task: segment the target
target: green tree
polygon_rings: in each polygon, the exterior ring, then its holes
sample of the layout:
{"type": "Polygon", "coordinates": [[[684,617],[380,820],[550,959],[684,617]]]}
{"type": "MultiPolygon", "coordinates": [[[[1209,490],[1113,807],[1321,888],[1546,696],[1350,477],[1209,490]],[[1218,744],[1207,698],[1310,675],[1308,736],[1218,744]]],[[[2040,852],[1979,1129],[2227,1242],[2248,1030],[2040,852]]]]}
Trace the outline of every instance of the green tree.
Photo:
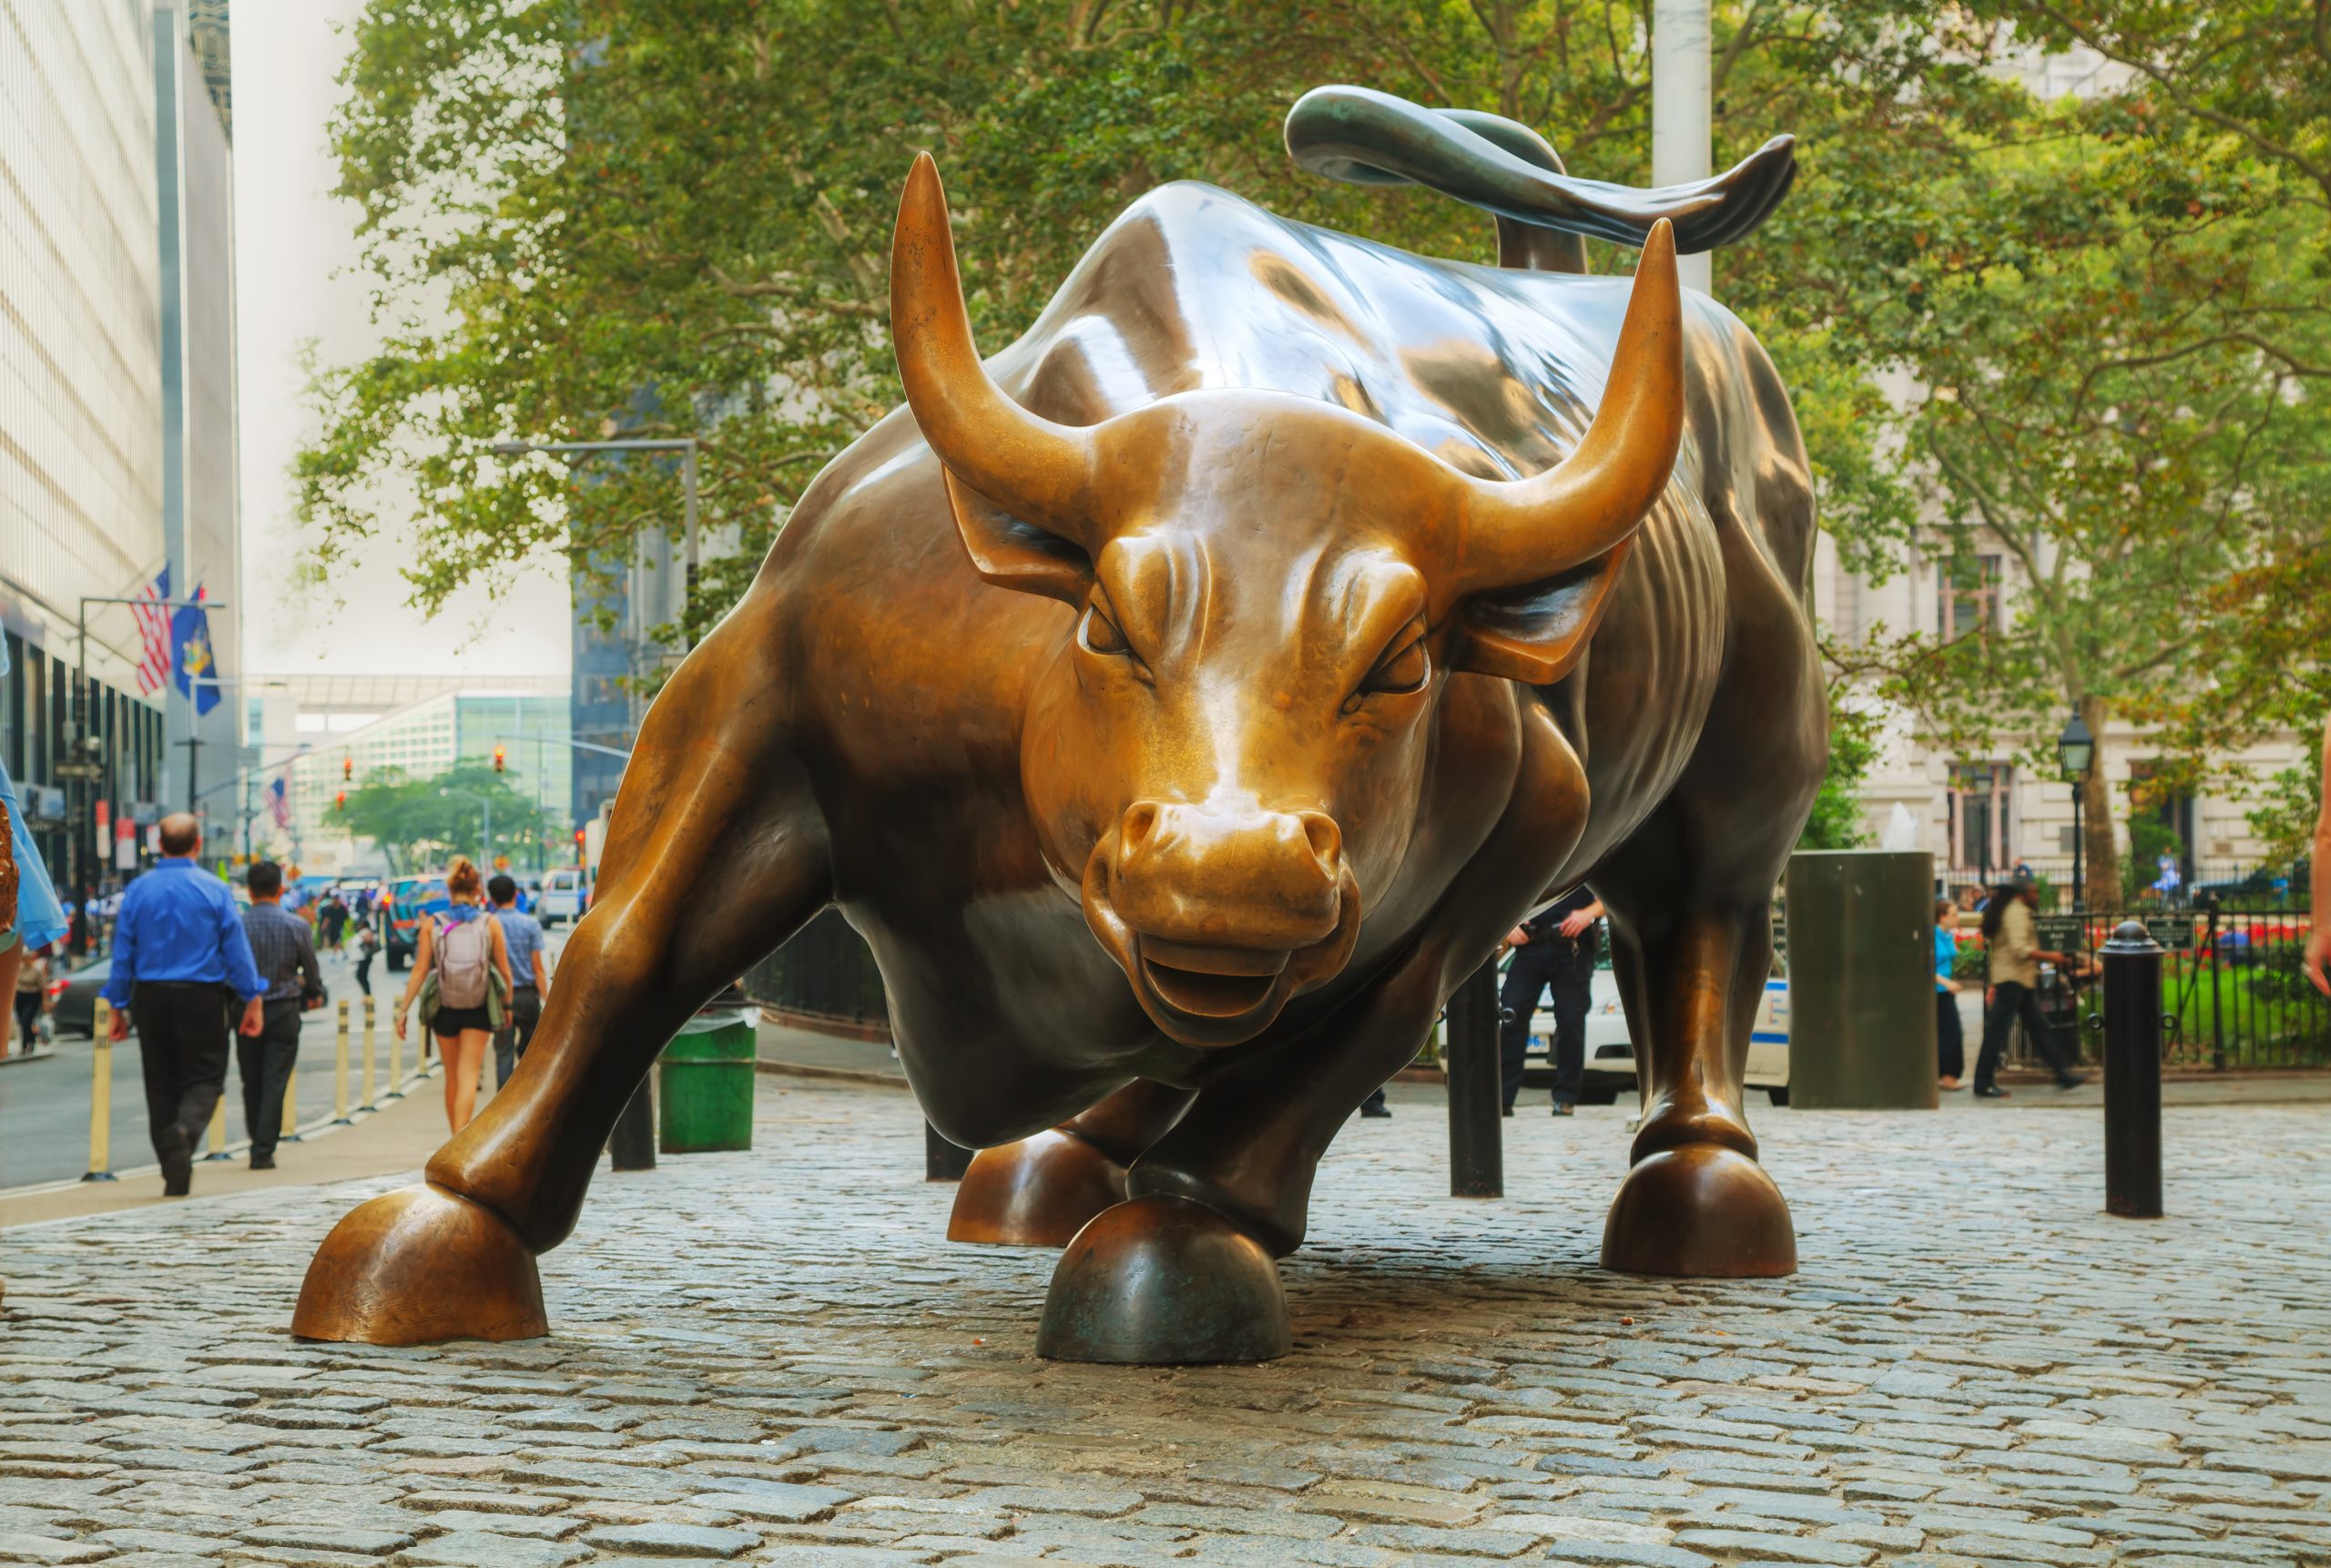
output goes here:
{"type": "Polygon", "coordinates": [[[1829,689],[1829,751],[1823,781],[1797,847],[1800,850],[1845,850],[1866,847],[1870,841],[1860,791],[1878,752],[1878,722],[1871,713],[1840,702],[1844,683],[1833,682],[1829,689]]]}
{"type": "Polygon", "coordinates": [[[504,855],[521,867],[531,863],[547,834],[557,831],[557,820],[489,766],[465,765],[436,776],[417,779],[396,769],[382,769],[348,794],[331,820],[353,837],[372,840],[398,870],[412,871],[443,863],[455,854],[465,854],[485,868],[504,855]],[[492,844],[484,840],[485,802],[491,802],[492,844]]]}

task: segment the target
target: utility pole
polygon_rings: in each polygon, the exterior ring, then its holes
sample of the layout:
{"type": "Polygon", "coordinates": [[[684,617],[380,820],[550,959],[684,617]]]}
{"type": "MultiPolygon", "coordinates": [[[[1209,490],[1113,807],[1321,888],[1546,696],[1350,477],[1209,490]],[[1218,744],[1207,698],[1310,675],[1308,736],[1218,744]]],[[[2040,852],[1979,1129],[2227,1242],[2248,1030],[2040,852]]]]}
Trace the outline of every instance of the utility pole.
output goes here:
{"type": "MultiPolygon", "coordinates": [[[[1653,0],[1653,185],[1661,187],[1706,179],[1711,173],[1712,131],[1709,0],[1653,0]]],[[[1679,279],[1684,285],[1707,293],[1711,287],[1710,258],[1705,252],[1677,257],[1679,279]]]]}

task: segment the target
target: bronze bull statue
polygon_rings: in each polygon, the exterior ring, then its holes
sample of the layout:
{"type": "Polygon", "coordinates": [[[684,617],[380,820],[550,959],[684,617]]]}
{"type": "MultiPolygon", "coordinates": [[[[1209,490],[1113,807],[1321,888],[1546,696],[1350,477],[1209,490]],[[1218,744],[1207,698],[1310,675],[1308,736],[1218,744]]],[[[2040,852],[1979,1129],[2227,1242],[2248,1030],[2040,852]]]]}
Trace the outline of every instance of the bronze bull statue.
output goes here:
{"type": "Polygon", "coordinates": [[[1608,905],[1645,1110],[1603,1244],[1606,1268],[1666,1275],[1777,1275],[1795,1268],[1794,1229],[1742,1110],[1743,1056],[1769,962],[1768,901],[1822,774],[1826,714],[1806,601],[1814,532],[1809,471],[1785,390],[1746,328],[1676,281],[1672,218],[1696,249],[1752,229],[1788,183],[1786,140],[1704,186],[1638,193],[1566,178],[1545,143],[1512,123],[1325,88],[1289,118],[1289,148],[1328,174],[1425,182],[1499,212],[1501,268],[1433,260],[1278,218],[1216,188],[1175,183],[1139,199],[1101,236],[1025,337],[983,364],[968,325],[939,174],[926,155],[908,176],[892,254],[891,329],[908,399],[811,485],[741,604],[683,664],[650,711],[613,811],[595,906],[570,940],[535,1042],[508,1089],[430,1161],[426,1181],[354,1209],[319,1249],[297,1308],[298,1335],[392,1343],[547,1333],[534,1258],[567,1237],[618,1111],[691,1011],[830,903],[868,940],[884,977],[900,1059],[931,1123],[979,1154],[957,1196],[952,1237],[1065,1247],[1037,1343],[1061,1359],[1145,1362],[1259,1359],[1288,1349],[1288,1312],[1273,1259],[1300,1244],[1316,1163],[1362,1099],[1415,1055],[1447,996],[1533,907],[1584,881],[1608,905]],[[1581,232],[1642,243],[1634,282],[1579,276],[1581,232]]]}

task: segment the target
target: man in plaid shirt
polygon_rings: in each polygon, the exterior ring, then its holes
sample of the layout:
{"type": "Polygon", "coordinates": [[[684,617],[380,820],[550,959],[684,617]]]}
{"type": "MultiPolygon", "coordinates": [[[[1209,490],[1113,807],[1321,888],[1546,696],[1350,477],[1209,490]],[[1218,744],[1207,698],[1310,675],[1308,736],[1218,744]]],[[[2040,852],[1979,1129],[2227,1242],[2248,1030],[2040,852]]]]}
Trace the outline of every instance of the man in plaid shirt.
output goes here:
{"type": "Polygon", "coordinates": [[[259,973],[268,985],[263,1003],[263,1024],[257,1036],[238,1036],[237,1051],[247,1127],[251,1136],[249,1165],[253,1170],[274,1169],[274,1151],[282,1128],[284,1095],[299,1054],[301,1019],[309,993],[321,997],[324,990],[309,928],[304,921],[282,909],[283,876],[279,864],[260,860],[249,867],[246,880],[252,904],[241,916],[259,973]]]}

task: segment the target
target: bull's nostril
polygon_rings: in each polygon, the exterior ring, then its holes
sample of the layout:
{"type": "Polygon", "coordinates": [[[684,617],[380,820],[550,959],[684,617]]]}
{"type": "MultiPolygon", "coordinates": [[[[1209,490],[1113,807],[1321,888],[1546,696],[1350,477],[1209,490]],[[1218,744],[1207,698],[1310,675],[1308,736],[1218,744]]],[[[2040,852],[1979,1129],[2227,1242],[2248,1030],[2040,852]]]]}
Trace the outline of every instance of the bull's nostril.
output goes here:
{"type": "Polygon", "coordinates": [[[1120,843],[1123,850],[1129,852],[1137,849],[1145,842],[1154,830],[1161,809],[1155,802],[1142,801],[1128,807],[1120,821],[1120,843]]]}
{"type": "Polygon", "coordinates": [[[1321,812],[1305,811],[1298,814],[1305,835],[1317,859],[1332,875],[1340,871],[1340,830],[1333,820],[1321,812]]]}

